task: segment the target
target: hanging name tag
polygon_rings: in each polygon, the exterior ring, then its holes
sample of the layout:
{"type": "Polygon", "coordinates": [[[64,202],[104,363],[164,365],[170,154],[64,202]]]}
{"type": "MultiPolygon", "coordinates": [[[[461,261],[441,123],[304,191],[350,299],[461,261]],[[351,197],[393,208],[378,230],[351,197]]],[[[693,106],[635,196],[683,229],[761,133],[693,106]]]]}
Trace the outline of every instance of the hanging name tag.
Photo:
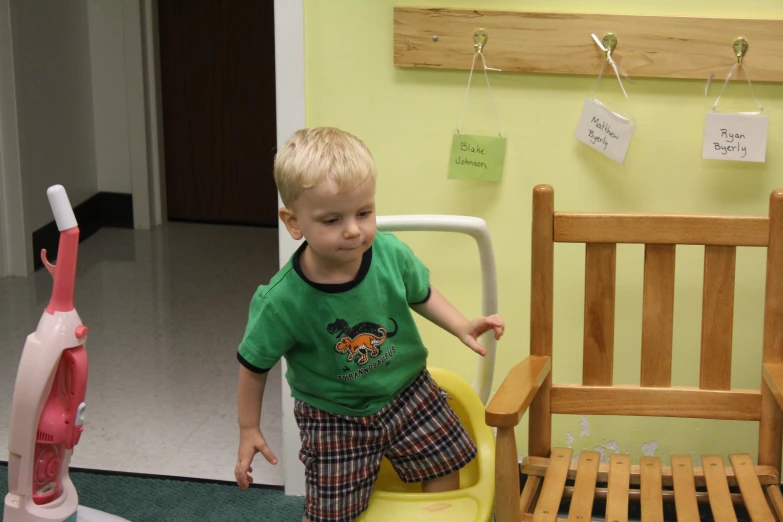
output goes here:
{"type": "Polygon", "coordinates": [[[506,150],[506,138],[498,136],[469,135],[454,133],[449,162],[448,179],[497,181],[501,179],[506,150]]]}
{"type": "Polygon", "coordinates": [[[768,116],[748,114],[728,114],[711,112],[706,115],[703,145],[702,159],[756,162],[765,162],[769,120],[768,116]]]}
{"type": "Polygon", "coordinates": [[[473,57],[461,116],[457,131],[453,136],[447,175],[447,179],[490,181],[496,182],[501,180],[506,150],[506,138],[502,136],[498,115],[488,75],[488,69],[482,50],[483,44],[477,40],[476,51],[473,57]],[[497,125],[497,136],[461,134],[461,130],[476,59],[481,56],[488,91],[497,125]]]}
{"type": "Polygon", "coordinates": [[[575,138],[619,163],[623,163],[630,145],[635,129],[635,123],[612,111],[592,98],[587,98],[574,135],[575,138]]]}

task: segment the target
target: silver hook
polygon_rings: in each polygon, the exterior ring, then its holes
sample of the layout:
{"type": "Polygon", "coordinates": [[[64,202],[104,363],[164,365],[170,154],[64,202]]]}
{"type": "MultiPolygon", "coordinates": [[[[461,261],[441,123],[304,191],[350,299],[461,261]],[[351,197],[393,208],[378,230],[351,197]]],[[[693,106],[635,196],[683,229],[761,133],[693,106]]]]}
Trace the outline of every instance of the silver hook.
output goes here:
{"type": "Polygon", "coordinates": [[[474,31],[473,39],[474,41],[474,48],[476,53],[482,53],[483,48],[486,44],[488,37],[487,31],[483,28],[479,28],[474,31]]]}
{"type": "Polygon", "coordinates": [[[603,38],[602,41],[605,51],[607,61],[609,61],[612,51],[616,48],[617,44],[617,40],[616,36],[612,33],[606,33],[603,38]]]}
{"type": "Polygon", "coordinates": [[[734,41],[733,45],[733,49],[737,58],[737,64],[741,66],[744,56],[747,52],[749,47],[747,40],[743,37],[739,37],[734,41]]]}

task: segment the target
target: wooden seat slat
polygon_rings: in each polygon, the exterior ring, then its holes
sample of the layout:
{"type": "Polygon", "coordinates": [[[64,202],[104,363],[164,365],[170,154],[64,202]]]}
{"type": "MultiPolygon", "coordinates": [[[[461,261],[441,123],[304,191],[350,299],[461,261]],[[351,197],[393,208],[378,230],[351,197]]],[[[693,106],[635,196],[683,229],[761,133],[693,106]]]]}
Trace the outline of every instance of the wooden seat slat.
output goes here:
{"type": "Polygon", "coordinates": [[[629,491],[630,477],[630,456],[623,454],[615,454],[611,456],[610,461],[606,515],[606,520],[610,522],[627,522],[628,518],[629,491]]]}
{"type": "Polygon", "coordinates": [[[678,522],[700,522],[700,517],[698,506],[692,461],[690,455],[675,455],[671,457],[671,466],[673,478],[675,503],[678,522]]]}
{"type": "Polygon", "coordinates": [[[553,522],[556,520],[571,462],[572,450],[569,448],[555,448],[552,452],[546,472],[542,488],[536,508],[535,507],[533,522],[553,522]]]}
{"type": "Polygon", "coordinates": [[[718,456],[702,456],[701,458],[705,476],[711,508],[715,522],[737,522],[736,512],[730,499],[730,492],[725,469],[722,458],[718,456]]]}
{"type": "Polygon", "coordinates": [[[753,522],[775,522],[775,519],[768,505],[759,481],[754,469],[754,464],[749,454],[736,454],[729,457],[742,494],[745,506],[753,522]]]}

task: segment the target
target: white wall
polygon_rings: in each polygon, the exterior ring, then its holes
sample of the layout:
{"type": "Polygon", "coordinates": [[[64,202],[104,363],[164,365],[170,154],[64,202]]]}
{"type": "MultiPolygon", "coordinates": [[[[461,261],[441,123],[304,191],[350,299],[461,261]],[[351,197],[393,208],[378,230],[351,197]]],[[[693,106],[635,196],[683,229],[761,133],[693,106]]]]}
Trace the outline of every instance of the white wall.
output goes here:
{"type": "MultiPolygon", "coordinates": [[[[70,0],[65,2],[18,0],[0,0],[0,275],[26,276],[32,271],[31,233],[52,220],[45,189],[57,182],[65,186],[73,205],[77,205],[99,192],[135,193],[134,176],[146,182],[147,168],[145,127],[146,121],[140,0],[70,0]]],[[[150,220],[137,206],[134,197],[134,212],[142,228],[148,228],[150,220]]]]}
{"type": "Polygon", "coordinates": [[[45,191],[51,185],[59,183],[64,185],[74,206],[94,195],[98,189],[96,170],[88,12],[86,0],[72,0],[65,2],[47,2],[23,0],[11,0],[12,29],[16,83],[20,161],[24,182],[24,202],[28,216],[28,230],[33,231],[53,220],[45,191]]]}
{"type": "Polygon", "coordinates": [[[87,0],[89,25],[90,59],[93,73],[91,82],[92,88],[97,178],[97,190],[103,192],[132,193],[127,100],[124,26],[123,19],[123,6],[121,0],[87,0]]]}

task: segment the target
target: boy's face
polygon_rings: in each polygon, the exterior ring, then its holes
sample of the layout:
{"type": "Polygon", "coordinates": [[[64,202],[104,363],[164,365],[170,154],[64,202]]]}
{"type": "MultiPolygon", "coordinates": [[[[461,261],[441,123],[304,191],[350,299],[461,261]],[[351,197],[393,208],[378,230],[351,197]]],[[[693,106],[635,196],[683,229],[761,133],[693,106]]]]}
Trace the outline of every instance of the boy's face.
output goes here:
{"type": "Polygon", "coordinates": [[[281,218],[294,239],[305,238],[315,257],[320,261],[330,265],[339,265],[359,261],[372,244],[376,235],[375,190],[374,180],[370,179],[352,191],[339,193],[336,185],[332,180],[328,179],[310,189],[305,190],[289,209],[281,209],[281,218]]]}

